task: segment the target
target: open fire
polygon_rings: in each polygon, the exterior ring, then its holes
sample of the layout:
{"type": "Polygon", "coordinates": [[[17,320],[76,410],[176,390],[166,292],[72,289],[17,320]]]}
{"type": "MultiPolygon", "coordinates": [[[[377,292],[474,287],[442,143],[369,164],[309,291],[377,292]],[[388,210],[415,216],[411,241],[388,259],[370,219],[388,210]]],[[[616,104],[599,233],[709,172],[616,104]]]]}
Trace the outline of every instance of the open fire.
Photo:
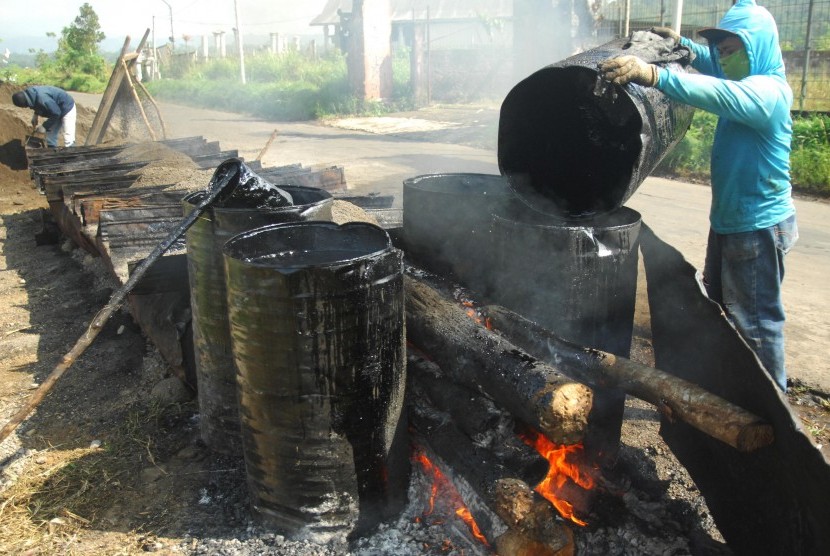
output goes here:
{"type": "MultiPolygon", "coordinates": [[[[589,467],[584,461],[584,446],[580,443],[565,445],[556,444],[539,432],[529,427],[525,427],[519,436],[523,442],[535,449],[550,465],[545,478],[533,489],[541,496],[550,502],[564,519],[567,519],[580,526],[584,526],[588,523],[575,515],[574,504],[566,498],[579,493],[570,486],[575,485],[586,491],[594,489],[596,482],[589,467]]],[[[473,301],[463,295],[458,295],[458,301],[465,309],[466,314],[475,322],[489,330],[493,330],[493,323],[491,317],[482,314],[473,301]]]]}
{"type": "Polygon", "coordinates": [[[539,494],[553,505],[562,517],[570,520],[577,525],[584,526],[588,523],[576,517],[573,503],[564,498],[569,495],[565,492],[567,484],[574,483],[586,491],[595,488],[596,482],[584,464],[572,460],[581,460],[585,449],[582,444],[564,445],[557,445],[538,432],[529,429],[519,435],[525,443],[537,450],[550,464],[547,475],[534,489],[539,494]]]}
{"type": "Polygon", "coordinates": [[[439,494],[446,499],[452,510],[468,527],[472,536],[486,546],[489,544],[472,515],[469,509],[464,503],[460,494],[449,479],[429,458],[422,450],[416,450],[413,455],[413,460],[420,464],[425,473],[433,479],[427,508],[419,519],[427,518],[434,513],[436,501],[439,494]]]}

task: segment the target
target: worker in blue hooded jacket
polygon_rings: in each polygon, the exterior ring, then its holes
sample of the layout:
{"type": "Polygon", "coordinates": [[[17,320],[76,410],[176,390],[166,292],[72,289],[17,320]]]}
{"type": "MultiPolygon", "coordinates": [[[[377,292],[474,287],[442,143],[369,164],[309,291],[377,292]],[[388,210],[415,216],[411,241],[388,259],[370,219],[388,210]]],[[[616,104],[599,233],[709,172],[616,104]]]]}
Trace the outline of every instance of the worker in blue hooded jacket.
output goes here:
{"type": "Polygon", "coordinates": [[[74,99],[61,88],[45,85],[43,86],[32,86],[13,94],[12,99],[14,105],[23,108],[31,108],[34,112],[32,119],[32,124],[36,132],[45,134],[47,146],[54,148],[58,146],[58,135],[63,129],[64,147],[73,146],[75,141],[76,111],[74,99]],[[38,125],[38,116],[47,118],[42,124],[38,125]]]}
{"type": "Polygon", "coordinates": [[[798,238],[789,172],[792,126],[791,116],[792,92],[786,80],[776,24],[770,13],[752,0],[738,0],[726,13],[716,28],[701,29],[698,33],[708,41],[708,46],[697,44],[667,28],[654,28],[653,32],[691,49],[696,54],[692,66],[700,73],[686,73],[652,65],[634,56],[623,56],[607,60],[599,69],[606,80],[622,85],[632,82],[642,86],[655,87],[674,100],[711,112],[719,116],[713,143],[711,161],[712,202],[710,212],[710,228],[703,278],[709,297],[721,304],[732,322],[757,355],[778,386],[786,392],[783,327],[785,318],[781,297],[781,285],[784,275],[784,257],[798,238]]]}

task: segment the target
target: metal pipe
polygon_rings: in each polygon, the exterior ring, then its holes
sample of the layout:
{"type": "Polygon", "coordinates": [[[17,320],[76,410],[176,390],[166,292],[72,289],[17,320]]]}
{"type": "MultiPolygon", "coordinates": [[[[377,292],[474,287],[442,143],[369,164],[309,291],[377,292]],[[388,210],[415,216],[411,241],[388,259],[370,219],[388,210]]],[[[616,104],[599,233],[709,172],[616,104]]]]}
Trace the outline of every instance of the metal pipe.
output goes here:
{"type": "Polygon", "coordinates": [[[804,103],[807,91],[807,77],[810,59],[810,52],[811,34],[812,20],[814,5],[814,0],[810,0],[808,9],[807,26],[804,48],[804,57],[801,80],[801,84],[799,100],[799,109],[804,111],[804,103]]]}
{"type": "Polygon", "coordinates": [[[165,0],[160,0],[168,6],[170,19],[170,41],[172,45],[172,49],[175,50],[175,37],[173,29],[173,19],[172,6],[165,0]]]}
{"type": "Polygon", "coordinates": [[[676,6],[674,15],[673,28],[676,33],[680,34],[681,30],[682,15],[683,7],[683,0],[676,0],[676,6]]]}
{"type": "Polygon", "coordinates": [[[630,18],[631,4],[631,0],[625,0],[625,12],[624,29],[623,36],[626,37],[630,34],[630,18]]]}
{"type": "Polygon", "coordinates": [[[239,21],[239,12],[237,0],[234,0],[234,5],[236,29],[236,40],[240,66],[240,72],[241,82],[244,86],[246,83],[245,68],[243,44],[242,32],[239,21]]]}

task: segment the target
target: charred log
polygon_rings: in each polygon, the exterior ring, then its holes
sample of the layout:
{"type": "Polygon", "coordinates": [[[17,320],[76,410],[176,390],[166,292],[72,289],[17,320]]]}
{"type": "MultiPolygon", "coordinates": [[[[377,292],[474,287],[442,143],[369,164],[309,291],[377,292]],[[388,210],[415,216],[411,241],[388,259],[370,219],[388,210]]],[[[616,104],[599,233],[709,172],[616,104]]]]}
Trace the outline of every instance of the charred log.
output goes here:
{"type": "Polygon", "coordinates": [[[504,479],[497,482],[495,489],[495,512],[508,526],[508,531],[497,538],[495,543],[497,552],[500,556],[569,556],[574,554],[574,544],[572,531],[556,519],[556,515],[550,504],[536,498],[528,485],[520,480],[512,479],[504,479]]]}
{"type": "Polygon", "coordinates": [[[534,465],[530,465],[523,469],[510,468],[492,451],[476,444],[456,427],[451,416],[431,406],[419,387],[414,387],[410,389],[409,422],[417,435],[420,444],[424,444],[450,468],[456,476],[453,480],[470,512],[487,540],[492,543],[505,529],[496,517],[496,484],[507,478],[535,484],[543,479],[547,468],[546,462],[538,455],[534,465]],[[459,485],[458,476],[464,479],[464,485],[459,485]]]}
{"type": "Polygon", "coordinates": [[[407,375],[413,390],[420,396],[428,398],[431,405],[440,411],[447,413],[456,427],[475,444],[489,449],[501,464],[512,470],[519,476],[543,477],[549,466],[546,460],[535,450],[522,441],[516,433],[517,426],[513,418],[504,411],[498,408],[493,401],[480,393],[453,383],[445,377],[438,366],[422,357],[410,354],[407,365],[407,375]]]}
{"type": "Polygon", "coordinates": [[[418,388],[422,389],[436,408],[451,415],[455,424],[470,438],[490,433],[498,427],[503,414],[495,407],[494,403],[480,392],[452,382],[444,374],[438,365],[424,357],[416,354],[410,348],[407,363],[408,375],[418,388]]]}
{"type": "Polygon", "coordinates": [[[512,415],[543,433],[552,441],[559,444],[572,444],[581,440],[584,435],[593,399],[592,392],[588,387],[565,376],[551,366],[538,362],[504,338],[488,330],[470,318],[459,304],[450,300],[420,278],[405,276],[407,339],[422,351],[429,354],[453,382],[467,385],[485,392],[512,415]]]}
{"type": "Polygon", "coordinates": [[[558,337],[548,330],[501,306],[488,306],[483,311],[491,318],[495,328],[516,344],[538,358],[555,363],[558,369],[594,387],[617,388],[635,397],[655,405],[662,414],[671,421],[680,420],[742,452],[749,452],[772,444],[774,437],[772,426],[757,416],[705,390],[697,385],[670,374],[603,351],[579,346],[558,337]]]}

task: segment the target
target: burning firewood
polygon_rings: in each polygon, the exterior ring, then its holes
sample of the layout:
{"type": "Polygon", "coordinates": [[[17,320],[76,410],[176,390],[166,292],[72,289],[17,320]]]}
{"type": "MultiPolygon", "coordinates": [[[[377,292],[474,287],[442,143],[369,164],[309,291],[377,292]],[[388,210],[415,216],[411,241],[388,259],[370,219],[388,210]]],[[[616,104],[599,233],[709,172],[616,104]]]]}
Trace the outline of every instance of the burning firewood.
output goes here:
{"type": "Polygon", "coordinates": [[[499,306],[488,306],[482,311],[491,318],[496,329],[517,345],[543,360],[555,362],[556,367],[569,375],[590,385],[621,389],[630,395],[655,405],[669,420],[680,420],[717,439],[743,452],[749,452],[772,444],[774,437],[772,426],[757,416],[705,390],[697,385],[670,374],[603,351],[578,346],[562,339],[540,326],[509,310],[499,306]]]}
{"type": "Polygon", "coordinates": [[[498,462],[499,466],[512,470],[513,475],[522,477],[536,484],[545,477],[549,467],[548,463],[537,450],[516,434],[517,427],[512,416],[500,409],[489,399],[478,393],[453,383],[443,376],[439,367],[424,358],[410,354],[407,364],[410,403],[419,404],[428,403],[437,410],[449,416],[454,426],[466,437],[465,441],[486,449],[498,462]]]}
{"type": "MultiPolygon", "coordinates": [[[[516,470],[507,468],[490,450],[476,445],[457,428],[449,415],[430,406],[424,398],[410,389],[409,422],[415,433],[416,445],[428,447],[430,452],[439,457],[446,465],[446,475],[459,492],[477,529],[489,544],[505,530],[493,509],[495,492],[494,487],[500,479],[515,477],[516,470]]],[[[541,480],[543,474],[534,469],[531,473],[525,473],[518,476],[531,481],[541,480]]]]}
{"type": "Polygon", "coordinates": [[[502,479],[495,484],[495,501],[494,508],[497,514],[509,527],[508,531],[497,538],[495,543],[498,556],[570,556],[574,554],[573,533],[568,527],[558,521],[551,505],[544,501],[536,499],[533,492],[527,484],[517,479],[502,479]]]}
{"type": "Polygon", "coordinates": [[[435,361],[452,381],[483,391],[518,419],[540,431],[551,440],[560,444],[572,444],[582,440],[594,399],[590,388],[565,376],[552,367],[537,361],[499,335],[488,330],[470,318],[463,308],[420,278],[405,276],[407,331],[408,340],[435,361]]]}

